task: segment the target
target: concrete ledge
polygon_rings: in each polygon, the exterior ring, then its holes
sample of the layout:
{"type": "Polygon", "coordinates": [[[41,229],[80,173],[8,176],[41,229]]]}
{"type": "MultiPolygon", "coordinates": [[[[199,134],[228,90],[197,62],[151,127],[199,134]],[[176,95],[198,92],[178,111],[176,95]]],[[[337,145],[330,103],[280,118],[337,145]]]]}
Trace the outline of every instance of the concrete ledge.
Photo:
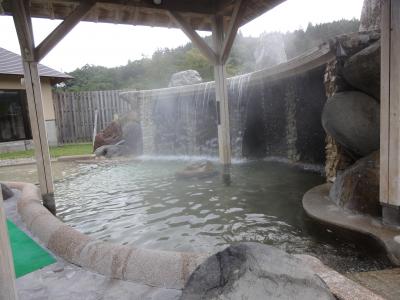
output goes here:
{"type": "Polygon", "coordinates": [[[10,187],[21,191],[21,197],[17,204],[17,210],[28,229],[44,243],[46,247],[56,255],[72,263],[90,270],[113,278],[137,282],[157,287],[182,289],[192,271],[206,259],[207,255],[200,254],[150,250],[137,248],[100,241],[92,238],[63,223],[51,214],[42,204],[39,190],[34,184],[15,182],[6,182],[10,187]]]}
{"type": "Polygon", "coordinates": [[[330,184],[325,184],[313,188],[306,193],[303,197],[303,207],[307,214],[312,218],[322,223],[336,226],[342,228],[361,233],[371,237],[379,243],[386,251],[388,257],[393,264],[400,266],[400,229],[387,226],[383,224],[381,219],[375,218],[365,215],[358,214],[342,209],[332,202],[329,197],[330,184]]]}
{"type": "Polygon", "coordinates": [[[303,261],[310,266],[313,271],[326,283],[331,291],[336,297],[338,299],[344,299],[348,300],[352,299],[375,300],[383,300],[385,299],[376,294],[372,291],[366,288],[346,277],[322,264],[317,258],[307,255],[294,255],[303,261]]]}

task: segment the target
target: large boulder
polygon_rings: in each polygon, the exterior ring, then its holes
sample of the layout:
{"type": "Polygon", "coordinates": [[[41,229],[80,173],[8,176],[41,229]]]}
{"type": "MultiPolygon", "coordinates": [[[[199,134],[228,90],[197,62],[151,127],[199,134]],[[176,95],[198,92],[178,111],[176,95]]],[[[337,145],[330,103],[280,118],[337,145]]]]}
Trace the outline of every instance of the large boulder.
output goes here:
{"type": "Polygon", "coordinates": [[[382,212],[380,203],[379,202],[379,151],[371,153],[370,155],[359,160],[353,165],[344,171],[343,173],[338,175],[330,191],[330,198],[339,206],[354,212],[380,217],[382,212]]]}
{"type": "Polygon", "coordinates": [[[14,194],[10,188],[6,185],[4,183],[0,183],[1,189],[3,200],[6,200],[12,197],[13,197],[14,194]]]}
{"type": "Polygon", "coordinates": [[[335,299],[324,282],[304,263],[298,259],[274,247],[257,243],[240,243],[229,247],[211,256],[192,273],[183,290],[181,300],[214,299],[245,299],[249,300],[270,299],[295,299],[299,300],[320,299],[335,299]]]}
{"type": "Polygon", "coordinates": [[[179,72],[175,73],[171,76],[170,81],[168,86],[171,87],[181,86],[186,85],[197,84],[202,82],[202,79],[198,71],[194,70],[186,70],[179,72]]]}
{"type": "Polygon", "coordinates": [[[380,29],[381,17],[381,10],[383,2],[383,0],[364,0],[364,2],[361,14],[359,31],[365,31],[378,30],[380,29]]]}
{"type": "Polygon", "coordinates": [[[374,151],[379,149],[380,125],[380,107],[378,102],[371,97],[363,93],[354,91],[338,93],[328,99],[324,107],[322,114],[322,124],[326,132],[330,135],[342,146],[356,155],[362,157],[367,155],[374,151]]]}
{"type": "Polygon", "coordinates": [[[117,120],[112,122],[103,130],[96,135],[95,138],[93,150],[95,151],[100,147],[107,145],[113,145],[117,143],[122,140],[122,129],[120,124],[117,120]]]}
{"type": "Polygon", "coordinates": [[[344,77],[347,82],[354,87],[364,92],[378,100],[380,99],[380,63],[381,65],[380,41],[375,42],[375,43],[350,57],[348,61],[346,62],[342,71],[344,77]]]}

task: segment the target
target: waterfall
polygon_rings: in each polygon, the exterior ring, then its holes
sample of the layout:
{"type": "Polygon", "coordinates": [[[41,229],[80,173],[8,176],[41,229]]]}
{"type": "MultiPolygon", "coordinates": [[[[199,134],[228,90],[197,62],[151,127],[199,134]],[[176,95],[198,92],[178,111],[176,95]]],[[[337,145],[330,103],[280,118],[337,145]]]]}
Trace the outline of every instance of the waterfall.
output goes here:
{"type": "Polygon", "coordinates": [[[297,102],[298,100],[296,94],[296,87],[294,82],[290,82],[287,87],[284,99],[285,100],[286,116],[286,130],[287,152],[287,158],[291,161],[295,162],[299,160],[299,156],[296,145],[297,139],[296,109],[297,102]]]}
{"type": "MultiPolygon", "coordinates": [[[[323,153],[325,134],[320,121],[321,111],[326,100],[325,89],[322,78],[325,70],[323,65],[316,67],[313,59],[321,57],[313,54],[308,65],[304,66],[304,58],[301,59],[301,70],[304,74],[292,73],[291,69],[299,70],[300,68],[294,61],[267,69],[227,79],[232,157],[238,159],[245,157],[254,158],[261,158],[269,156],[276,156],[294,161],[305,158],[305,162],[322,162],[319,153],[323,153]]],[[[214,81],[197,84],[151,90],[124,92],[120,95],[131,103],[133,108],[139,110],[143,139],[143,154],[147,156],[177,156],[218,157],[217,114],[214,81]]],[[[316,51],[320,55],[327,54],[320,49],[316,51]]]]}
{"type": "Polygon", "coordinates": [[[249,84],[251,77],[251,73],[243,75],[233,77],[228,80],[228,98],[230,106],[230,114],[231,140],[232,156],[238,158],[242,157],[243,153],[243,138],[247,115],[247,111],[249,99],[249,84]]]}

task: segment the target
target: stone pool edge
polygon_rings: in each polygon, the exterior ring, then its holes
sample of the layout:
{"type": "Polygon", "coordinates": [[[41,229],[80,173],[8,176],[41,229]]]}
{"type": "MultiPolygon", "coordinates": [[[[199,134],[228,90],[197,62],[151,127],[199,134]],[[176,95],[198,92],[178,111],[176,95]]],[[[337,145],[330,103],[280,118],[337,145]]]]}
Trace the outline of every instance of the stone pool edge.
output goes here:
{"type": "Polygon", "coordinates": [[[65,224],[55,217],[42,205],[39,189],[34,184],[18,182],[5,182],[9,187],[21,191],[21,196],[17,203],[17,211],[29,230],[53,253],[69,262],[87,269],[112,278],[137,282],[157,287],[177,289],[183,288],[192,271],[209,256],[202,254],[142,249],[97,240],[82,233],[65,224]]]}
{"type": "Polygon", "coordinates": [[[366,215],[356,214],[338,207],[329,198],[329,192],[331,184],[327,183],[322,185],[316,186],[305,193],[302,200],[303,207],[307,215],[318,222],[323,224],[332,225],[336,227],[342,228],[366,235],[372,238],[384,248],[390,261],[396,266],[400,266],[400,229],[395,228],[383,225],[381,220],[366,215]]]}

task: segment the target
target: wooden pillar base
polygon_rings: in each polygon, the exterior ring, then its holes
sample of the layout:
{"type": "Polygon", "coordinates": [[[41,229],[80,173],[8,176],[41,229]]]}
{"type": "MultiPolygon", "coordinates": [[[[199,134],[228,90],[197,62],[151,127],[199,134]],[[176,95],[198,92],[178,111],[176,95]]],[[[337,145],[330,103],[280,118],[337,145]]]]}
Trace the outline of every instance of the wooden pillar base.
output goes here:
{"type": "Polygon", "coordinates": [[[223,182],[226,186],[230,186],[231,184],[231,176],[230,165],[223,165],[223,169],[222,178],[223,182]]]}
{"type": "Polygon", "coordinates": [[[397,206],[386,204],[381,203],[382,207],[382,215],[383,223],[386,225],[400,227],[400,207],[398,206],[397,206]]]}
{"type": "Polygon", "coordinates": [[[380,200],[382,207],[383,223],[400,226],[400,129],[399,123],[400,107],[400,87],[399,83],[400,79],[400,1],[396,0],[384,0],[382,6],[381,29],[381,96],[380,107],[381,105],[380,126],[380,200]]]}
{"type": "Polygon", "coordinates": [[[46,194],[42,195],[43,203],[44,206],[54,215],[56,215],[56,207],[54,195],[53,193],[48,193],[50,194],[46,194]]]}

